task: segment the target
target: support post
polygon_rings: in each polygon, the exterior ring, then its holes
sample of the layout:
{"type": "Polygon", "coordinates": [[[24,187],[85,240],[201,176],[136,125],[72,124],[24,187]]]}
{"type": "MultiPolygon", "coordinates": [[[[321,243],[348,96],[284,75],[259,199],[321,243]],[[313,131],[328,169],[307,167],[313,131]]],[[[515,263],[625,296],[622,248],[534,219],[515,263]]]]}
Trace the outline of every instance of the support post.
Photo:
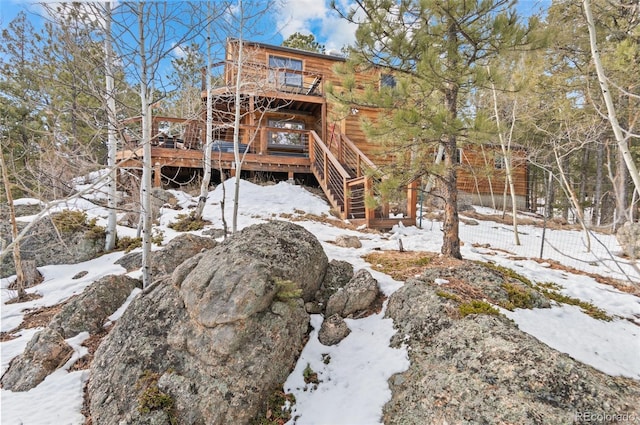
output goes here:
{"type": "Polygon", "coordinates": [[[365,209],[365,218],[366,228],[370,228],[372,224],[375,217],[375,210],[368,207],[366,202],[367,196],[373,193],[373,180],[369,177],[365,177],[364,183],[365,209]]]}
{"type": "Polygon", "coordinates": [[[415,219],[417,215],[416,215],[418,192],[418,180],[413,180],[407,187],[408,192],[407,193],[407,213],[410,218],[415,219]]]}
{"type": "Polygon", "coordinates": [[[153,187],[161,187],[161,173],[162,167],[160,163],[156,162],[154,166],[154,176],[153,187]]]}

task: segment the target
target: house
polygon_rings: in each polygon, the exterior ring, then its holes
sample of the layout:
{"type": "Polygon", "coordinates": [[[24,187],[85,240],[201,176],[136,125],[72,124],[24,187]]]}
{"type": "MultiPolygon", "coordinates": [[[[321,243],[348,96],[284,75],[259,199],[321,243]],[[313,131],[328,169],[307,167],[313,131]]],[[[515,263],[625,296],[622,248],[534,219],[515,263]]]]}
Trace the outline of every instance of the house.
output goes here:
{"type": "MultiPolygon", "coordinates": [[[[334,66],[346,60],[340,56],[328,55],[254,42],[242,42],[242,67],[238,66],[238,41],[230,38],[227,42],[225,60],[218,64],[219,84],[212,91],[213,134],[212,165],[216,169],[235,175],[233,144],[233,120],[238,109],[241,116],[239,139],[243,171],[281,173],[291,179],[301,175],[314,175],[340,217],[372,227],[390,227],[398,221],[415,224],[418,193],[416,182],[408,186],[405,193],[406,205],[404,217],[393,217],[387,203],[373,192],[376,165],[389,160],[367,138],[361,126],[362,117],[375,118],[377,111],[373,108],[347,109],[328,100],[326,89],[328,83],[339,89],[343,81],[334,71],[334,66]],[[367,198],[377,198],[378,208],[371,205],[367,198]],[[240,91],[236,92],[239,71],[240,91]]],[[[188,119],[156,116],[153,120],[152,161],[154,169],[154,185],[160,186],[164,179],[179,175],[181,170],[201,170],[205,135],[206,111],[201,116],[188,119]],[[172,133],[161,133],[162,128],[180,129],[172,133]]],[[[134,145],[118,153],[120,167],[140,167],[141,148],[134,145]]],[[[359,76],[358,84],[389,84],[388,77],[377,70],[359,76]]],[[[463,175],[460,181],[464,189],[485,191],[484,180],[463,175]]],[[[128,124],[136,124],[133,118],[128,124]]]]}

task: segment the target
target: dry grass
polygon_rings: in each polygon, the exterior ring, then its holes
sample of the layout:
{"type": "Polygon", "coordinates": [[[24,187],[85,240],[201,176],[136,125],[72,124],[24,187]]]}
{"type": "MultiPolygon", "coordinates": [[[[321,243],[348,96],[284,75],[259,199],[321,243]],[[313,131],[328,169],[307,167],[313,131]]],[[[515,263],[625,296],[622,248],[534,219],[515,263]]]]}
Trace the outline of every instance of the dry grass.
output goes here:
{"type": "Polygon", "coordinates": [[[572,274],[587,276],[592,278],[598,282],[598,283],[611,286],[623,292],[631,294],[640,297],[640,286],[631,284],[627,282],[593,273],[588,272],[564,265],[555,260],[531,258],[531,260],[541,263],[549,264],[551,269],[565,271],[572,274]]]}
{"type": "Polygon", "coordinates": [[[79,359],[71,366],[70,371],[83,370],[89,369],[91,365],[95,352],[105,336],[108,334],[111,328],[109,328],[98,333],[90,335],[81,345],[88,349],[88,353],[84,356],[79,359]]]}
{"type": "Polygon", "coordinates": [[[53,306],[36,308],[26,312],[23,321],[15,328],[10,331],[0,333],[0,342],[5,342],[16,338],[16,333],[23,329],[28,329],[40,327],[46,327],[54,316],[59,312],[65,303],[61,303],[53,306]]]}
{"type": "Polygon", "coordinates": [[[389,275],[396,280],[405,281],[420,274],[427,268],[444,267],[453,267],[462,265],[465,261],[444,257],[437,253],[422,251],[376,251],[363,256],[363,259],[372,265],[372,269],[389,275]]]}

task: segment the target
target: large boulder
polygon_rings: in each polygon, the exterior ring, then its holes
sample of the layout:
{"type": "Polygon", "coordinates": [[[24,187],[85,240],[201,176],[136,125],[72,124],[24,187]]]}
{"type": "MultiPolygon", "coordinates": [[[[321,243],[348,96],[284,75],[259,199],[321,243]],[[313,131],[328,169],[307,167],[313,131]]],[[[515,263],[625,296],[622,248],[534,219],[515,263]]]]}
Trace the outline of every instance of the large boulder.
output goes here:
{"type": "Polygon", "coordinates": [[[91,417],[94,424],[132,423],[139,424],[249,424],[264,407],[271,392],[281,386],[293,367],[304,345],[310,321],[301,296],[315,293],[321,284],[328,261],[317,239],[301,227],[290,223],[271,222],[244,229],[213,249],[197,255],[176,268],[172,276],[152,286],[133,302],[96,352],[92,366],[89,387],[91,417]],[[290,290],[295,284],[303,295],[290,290]]]}
{"type": "MultiPolygon", "coordinates": [[[[86,216],[82,219],[83,213],[71,211],[65,211],[39,218],[20,242],[22,260],[34,260],[37,267],[56,264],[73,264],[93,259],[102,253],[105,245],[105,236],[104,229],[94,225],[86,220],[86,216]],[[57,227],[53,222],[59,222],[57,227]]],[[[0,265],[0,277],[8,276],[15,273],[12,255],[7,255],[0,265]]]]}
{"type": "Polygon", "coordinates": [[[36,334],[27,345],[24,352],[12,361],[9,368],[2,377],[0,383],[5,390],[16,391],[27,391],[33,388],[43,381],[50,373],[63,366],[71,356],[73,352],[72,347],[68,345],[60,334],[50,328],[46,328],[36,334]]]}
{"type": "MultiPolygon", "coordinates": [[[[444,290],[430,278],[412,279],[390,297],[386,315],[394,320],[394,324],[398,331],[391,343],[396,346],[409,345],[410,366],[408,370],[389,379],[393,396],[385,407],[383,421],[388,425],[472,423],[495,424],[513,423],[524,424],[562,424],[575,423],[579,412],[635,414],[640,403],[640,386],[633,380],[608,376],[553,349],[520,330],[513,322],[502,316],[474,314],[461,318],[457,314],[457,302],[444,294],[444,290]]],[[[476,280],[491,278],[492,274],[478,275],[480,269],[472,268],[476,280]]],[[[442,268],[437,271],[444,273],[448,268],[442,268]]],[[[489,290],[485,282],[484,292],[489,290]]]]}

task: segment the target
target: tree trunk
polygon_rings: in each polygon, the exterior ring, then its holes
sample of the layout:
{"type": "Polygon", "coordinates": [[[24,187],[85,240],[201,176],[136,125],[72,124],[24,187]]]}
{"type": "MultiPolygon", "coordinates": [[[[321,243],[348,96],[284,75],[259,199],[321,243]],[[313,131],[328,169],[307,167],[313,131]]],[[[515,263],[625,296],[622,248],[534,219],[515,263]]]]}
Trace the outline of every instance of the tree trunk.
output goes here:
{"type": "Polygon", "coordinates": [[[616,174],[614,180],[614,191],[616,199],[616,206],[614,223],[614,228],[616,229],[626,222],[627,216],[627,178],[628,176],[627,169],[624,163],[622,152],[618,149],[616,157],[616,174]]]}
{"type": "MultiPolygon", "coordinates": [[[[444,256],[461,259],[459,232],[459,221],[457,201],[457,170],[455,161],[457,150],[457,139],[455,134],[451,134],[447,136],[445,144],[445,168],[443,182],[443,196],[445,204],[444,206],[443,241],[441,252],[444,256]]],[[[454,86],[447,90],[445,97],[445,103],[450,115],[449,117],[453,122],[457,114],[457,87],[454,86]]]]}
{"type": "Polygon", "coordinates": [[[603,181],[604,153],[604,144],[598,141],[596,148],[596,178],[593,199],[593,214],[592,222],[596,225],[601,225],[601,220],[602,190],[603,181]]]}
{"type": "MultiPolygon", "coordinates": [[[[588,168],[590,157],[590,150],[588,146],[584,146],[580,174],[580,182],[578,198],[580,205],[584,208],[586,204],[587,192],[588,168]]],[[[590,222],[593,223],[593,217],[591,217],[590,222]]]]}
{"type": "MultiPolygon", "coordinates": [[[[506,142],[501,128],[501,124],[499,116],[497,95],[495,87],[492,81],[491,85],[494,103],[494,110],[499,139],[501,147],[501,151],[504,159],[506,179],[505,186],[508,185],[511,196],[512,210],[512,219],[514,235],[514,242],[518,247],[521,243],[519,237],[517,215],[517,207],[515,189],[513,178],[510,146],[513,135],[513,131],[515,124],[515,118],[516,102],[514,101],[512,113],[512,121],[508,139],[506,142]]],[[[503,200],[503,211],[506,211],[506,199],[503,200]]],[[[505,192],[505,199],[506,197],[506,190],[505,192]]]]}
{"type": "Polygon", "coordinates": [[[116,112],[114,92],[113,57],[111,26],[111,3],[106,1],[105,6],[106,11],[105,22],[105,60],[106,98],[108,129],[108,159],[107,163],[108,167],[107,185],[108,189],[107,202],[108,213],[105,244],[105,251],[110,251],[115,248],[117,235],[116,231],[117,219],[116,211],[117,205],[117,179],[116,154],[117,150],[116,127],[116,112]]]}
{"type": "Polygon", "coordinates": [[[151,164],[151,136],[152,121],[151,100],[148,78],[148,71],[146,61],[144,24],[144,2],[140,2],[138,6],[140,49],[140,75],[141,79],[140,86],[141,116],[143,156],[142,161],[141,201],[142,219],[142,269],[143,287],[146,288],[152,283],[151,256],[151,235],[152,227],[151,194],[152,182],[151,175],[152,171],[151,164]]]}
{"type": "MultiPolygon", "coordinates": [[[[206,108],[206,140],[204,148],[203,178],[201,183],[199,200],[195,210],[194,217],[199,220],[202,219],[203,212],[209,192],[209,185],[211,178],[211,162],[213,139],[213,120],[212,85],[211,66],[212,68],[211,51],[211,30],[212,22],[208,22],[207,52],[207,65],[206,88],[207,95],[206,108]]],[[[209,6],[207,11],[210,12],[209,6]]]]}
{"type": "MultiPolygon", "coordinates": [[[[234,152],[235,174],[234,202],[233,206],[232,227],[233,234],[237,231],[237,222],[239,207],[240,178],[241,174],[242,162],[239,150],[241,103],[241,94],[240,92],[242,80],[243,54],[243,25],[241,25],[238,39],[237,70],[235,86],[235,105],[234,128],[234,152]]],[[[239,9],[239,17],[244,18],[244,13],[242,0],[240,0],[238,5],[239,9]]]]}
{"type": "Polygon", "coordinates": [[[592,14],[589,0],[583,0],[583,5],[589,33],[591,50],[601,90],[607,109],[608,122],[610,122],[620,153],[621,162],[625,165],[634,184],[635,190],[640,193],[640,175],[634,161],[628,145],[628,138],[624,136],[623,131],[618,121],[606,76],[604,72],[597,45],[595,24],[592,14]]]}
{"type": "Polygon", "coordinates": [[[8,205],[11,225],[12,236],[14,244],[13,249],[13,259],[17,278],[15,284],[18,299],[24,298],[26,294],[25,288],[26,286],[25,275],[24,277],[20,248],[20,244],[18,238],[18,231],[14,205],[11,190],[11,185],[9,181],[7,168],[4,159],[4,154],[0,148],[0,166],[2,169],[2,177],[8,205]]]}

